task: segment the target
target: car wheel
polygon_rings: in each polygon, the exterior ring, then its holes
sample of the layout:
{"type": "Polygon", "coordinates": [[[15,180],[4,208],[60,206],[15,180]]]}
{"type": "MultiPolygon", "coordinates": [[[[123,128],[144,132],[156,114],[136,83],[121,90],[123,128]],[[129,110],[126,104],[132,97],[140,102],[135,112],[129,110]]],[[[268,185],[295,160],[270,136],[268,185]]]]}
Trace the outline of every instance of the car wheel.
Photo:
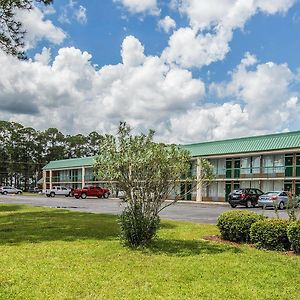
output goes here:
{"type": "Polygon", "coordinates": [[[230,206],[233,208],[236,208],[237,204],[231,203],[230,202],[230,206]]]}
{"type": "Polygon", "coordinates": [[[82,193],[81,196],[82,199],[86,199],[87,196],[86,193],[82,193]]]}
{"type": "Polygon", "coordinates": [[[50,197],[50,194],[46,194],[47,197],[50,197]]]}
{"type": "Polygon", "coordinates": [[[284,209],[284,203],[281,201],[278,206],[279,209],[282,210],[284,209]]]}
{"type": "Polygon", "coordinates": [[[109,194],[108,193],[104,193],[103,198],[107,199],[109,196],[109,194]]]}
{"type": "Polygon", "coordinates": [[[251,208],[252,204],[251,200],[247,200],[246,202],[246,206],[247,208],[251,208]]]}
{"type": "Polygon", "coordinates": [[[7,195],[7,191],[5,191],[4,190],[3,195],[7,195]]]}
{"type": "Polygon", "coordinates": [[[53,192],[51,192],[50,195],[51,197],[55,197],[55,193],[53,192]]]}
{"type": "Polygon", "coordinates": [[[78,199],[81,197],[77,195],[76,194],[75,198],[78,199]]]}

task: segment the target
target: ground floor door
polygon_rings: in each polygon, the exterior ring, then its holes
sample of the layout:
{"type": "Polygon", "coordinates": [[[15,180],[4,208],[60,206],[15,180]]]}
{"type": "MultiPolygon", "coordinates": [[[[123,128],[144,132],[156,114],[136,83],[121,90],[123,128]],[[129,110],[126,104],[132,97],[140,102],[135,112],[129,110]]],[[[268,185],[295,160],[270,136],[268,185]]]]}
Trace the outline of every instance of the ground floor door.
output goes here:
{"type": "Polygon", "coordinates": [[[292,182],[287,181],[285,182],[284,183],[284,191],[292,191],[292,182]]]}
{"type": "Polygon", "coordinates": [[[225,199],[226,203],[228,200],[228,196],[231,191],[231,182],[226,182],[225,185],[225,199]]]}

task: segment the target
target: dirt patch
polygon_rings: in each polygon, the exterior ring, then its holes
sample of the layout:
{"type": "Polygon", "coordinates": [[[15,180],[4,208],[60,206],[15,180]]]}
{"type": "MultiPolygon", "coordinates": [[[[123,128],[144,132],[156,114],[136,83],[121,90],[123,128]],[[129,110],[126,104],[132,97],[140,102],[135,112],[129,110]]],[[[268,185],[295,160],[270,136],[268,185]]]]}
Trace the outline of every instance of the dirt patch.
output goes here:
{"type": "MultiPolygon", "coordinates": [[[[222,239],[221,237],[216,235],[211,235],[213,236],[206,236],[202,237],[202,239],[208,241],[212,241],[224,244],[240,247],[243,245],[247,245],[250,247],[255,248],[255,245],[253,244],[240,243],[226,240],[222,239]]],[[[278,251],[278,253],[279,253],[286,256],[300,256],[300,255],[295,253],[296,252],[290,251],[278,251]]]]}

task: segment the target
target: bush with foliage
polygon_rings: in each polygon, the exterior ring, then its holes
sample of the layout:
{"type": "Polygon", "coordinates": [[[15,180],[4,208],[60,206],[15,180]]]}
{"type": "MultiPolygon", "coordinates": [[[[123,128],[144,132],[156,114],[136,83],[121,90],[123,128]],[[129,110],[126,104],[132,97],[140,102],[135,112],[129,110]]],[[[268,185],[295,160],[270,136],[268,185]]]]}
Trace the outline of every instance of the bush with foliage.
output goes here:
{"type": "Polygon", "coordinates": [[[234,211],[229,211],[225,212],[219,216],[217,224],[223,239],[238,242],[250,242],[250,228],[252,224],[260,220],[264,219],[264,217],[253,212],[236,210],[234,211]]]}
{"type": "Polygon", "coordinates": [[[287,228],[289,223],[287,220],[277,219],[269,219],[265,220],[262,220],[252,224],[250,232],[251,241],[255,244],[257,248],[261,248],[269,250],[277,250],[282,251],[290,249],[290,243],[287,234],[287,228]]]}
{"type": "Polygon", "coordinates": [[[159,227],[160,219],[158,215],[145,215],[143,212],[143,207],[137,203],[134,205],[126,207],[119,217],[120,230],[120,234],[121,240],[126,246],[136,247],[145,245],[154,238],[159,227]]]}
{"type": "Polygon", "coordinates": [[[291,244],[291,247],[294,252],[300,254],[300,219],[296,221],[290,223],[287,229],[288,238],[291,244]]]}

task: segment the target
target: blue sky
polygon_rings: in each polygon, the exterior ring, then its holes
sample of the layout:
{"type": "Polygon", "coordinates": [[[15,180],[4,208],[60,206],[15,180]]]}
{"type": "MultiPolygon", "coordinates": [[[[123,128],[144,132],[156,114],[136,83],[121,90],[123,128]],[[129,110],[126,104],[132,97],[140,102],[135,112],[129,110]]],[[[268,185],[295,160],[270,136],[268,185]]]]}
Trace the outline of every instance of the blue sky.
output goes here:
{"type": "Polygon", "coordinates": [[[22,63],[3,56],[1,63],[13,65],[8,80],[0,77],[0,118],[14,120],[42,129],[52,125],[67,133],[86,132],[94,130],[113,132],[120,120],[128,121],[138,132],[154,128],[160,140],[188,143],[198,141],[293,130],[299,130],[299,100],[300,6],[300,0],[257,0],[247,4],[232,0],[217,1],[193,0],[96,0],[84,1],[56,0],[51,8],[36,7],[34,13],[19,15],[28,33],[27,50],[31,61],[22,63]],[[86,122],[79,122],[76,109],[87,109],[87,115],[92,115],[95,110],[101,111],[102,119],[93,116],[86,122]],[[25,79],[17,79],[20,73],[35,79],[28,88],[25,79]],[[12,92],[9,82],[19,80],[18,88],[12,92]],[[15,109],[16,105],[22,102],[27,109],[15,109]],[[61,111],[67,109],[71,111],[67,119],[61,111]],[[64,90],[58,83],[64,82],[64,90]],[[47,85],[47,76],[52,78],[47,85]]]}
{"type": "MultiPolygon", "coordinates": [[[[31,50],[31,54],[35,53],[44,46],[50,46],[56,50],[64,46],[73,46],[82,50],[87,51],[93,55],[93,63],[103,66],[109,64],[116,64],[121,62],[120,48],[123,40],[127,35],[132,35],[139,39],[145,47],[145,54],[150,55],[159,55],[168,44],[168,34],[158,28],[157,23],[162,16],[170,15],[179,26],[188,26],[188,21],[186,17],[182,16],[167,5],[168,1],[160,1],[161,16],[154,16],[142,13],[134,14],[129,12],[123,7],[110,0],[102,0],[76,1],[77,6],[82,5],[87,9],[87,24],[80,24],[73,19],[70,23],[62,23],[58,20],[64,6],[68,6],[69,0],[56,0],[53,6],[57,12],[49,17],[54,23],[68,33],[68,38],[61,44],[56,46],[46,41],[40,43],[36,48],[31,50]]],[[[279,63],[287,63],[292,70],[296,71],[299,66],[300,40],[300,1],[296,3],[287,13],[275,15],[268,15],[259,13],[250,19],[242,30],[235,30],[233,39],[230,44],[231,50],[226,58],[200,70],[196,68],[192,70],[195,75],[205,77],[208,70],[212,73],[211,80],[222,80],[239,62],[247,51],[256,55],[261,62],[268,61],[279,63]]],[[[70,9],[69,14],[70,19],[72,14],[70,9]]]]}

